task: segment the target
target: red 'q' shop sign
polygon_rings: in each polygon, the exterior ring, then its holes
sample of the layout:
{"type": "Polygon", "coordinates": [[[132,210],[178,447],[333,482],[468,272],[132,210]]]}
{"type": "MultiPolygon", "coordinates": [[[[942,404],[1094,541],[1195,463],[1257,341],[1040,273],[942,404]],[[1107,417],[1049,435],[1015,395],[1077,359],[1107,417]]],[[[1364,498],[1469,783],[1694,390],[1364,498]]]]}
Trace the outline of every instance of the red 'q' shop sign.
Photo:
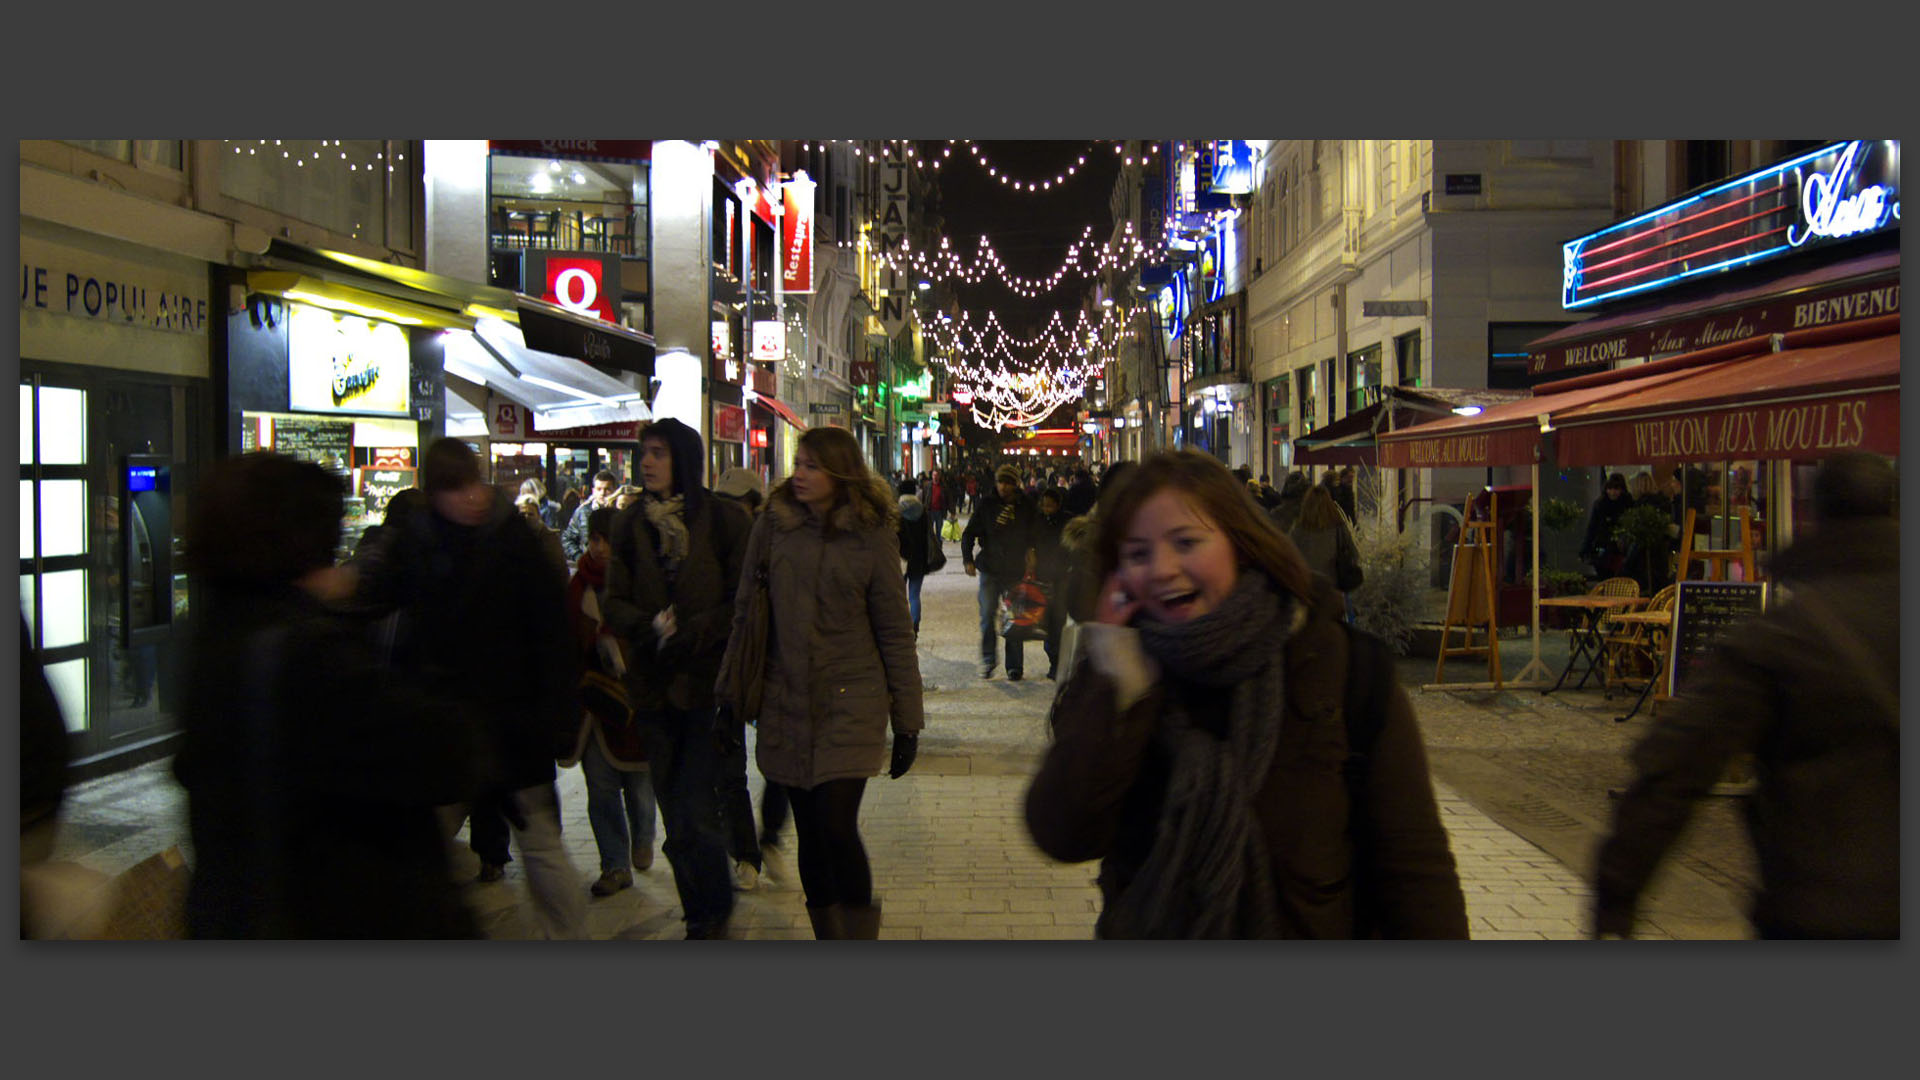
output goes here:
{"type": "Polygon", "coordinates": [[[813,293],[812,269],[814,241],[813,231],[814,183],[801,172],[781,186],[782,209],[780,236],[781,248],[782,288],[785,293],[813,293]]]}
{"type": "Polygon", "coordinates": [[[549,257],[545,263],[545,292],[543,299],[578,313],[590,315],[611,323],[618,323],[606,284],[605,261],[595,258],[549,257]]]}

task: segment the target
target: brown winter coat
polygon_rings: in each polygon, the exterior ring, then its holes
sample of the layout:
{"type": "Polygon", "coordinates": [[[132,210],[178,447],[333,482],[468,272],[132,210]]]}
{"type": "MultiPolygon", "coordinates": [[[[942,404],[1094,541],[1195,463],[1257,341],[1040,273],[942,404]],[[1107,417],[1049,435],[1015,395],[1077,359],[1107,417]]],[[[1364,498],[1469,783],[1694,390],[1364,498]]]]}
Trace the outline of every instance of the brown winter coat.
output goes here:
{"type": "MultiPolygon", "coordinates": [[[[1285,712],[1269,779],[1254,801],[1274,870],[1282,937],[1337,940],[1355,936],[1355,878],[1364,874],[1375,882],[1368,897],[1380,936],[1390,938],[1467,938],[1464,903],[1446,833],[1439,820],[1424,749],[1409,699],[1397,685],[1389,688],[1386,719],[1369,756],[1363,805],[1374,839],[1369,867],[1355,867],[1349,833],[1349,790],[1343,771],[1347,750],[1343,703],[1350,641],[1339,622],[1343,604],[1329,583],[1317,580],[1309,614],[1285,645],[1285,712]]],[[[1037,845],[1053,858],[1073,862],[1102,859],[1098,883],[1109,906],[1130,885],[1152,846],[1172,763],[1153,734],[1170,687],[1163,681],[1123,713],[1118,712],[1114,682],[1082,655],[1052,707],[1054,740],[1027,794],[1026,818],[1037,845]]]]}
{"type": "MultiPolygon", "coordinates": [[[[883,488],[834,510],[835,534],[827,536],[821,521],[782,485],[773,492],[747,546],[746,581],[750,581],[762,551],[768,553],[771,626],[762,706],[757,722],[756,762],[769,781],[805,789],[830,780],[878,775],[887,759],[887,732],[916,733],[923,728],[922,688],[890,497],[883,488]]],[[[752,592],[743,586],[736,607],[734,630],[722,671],[730,670],[752,592]]]]}
{"type": "Polygon", "coordinates": [[[642,714],[668,707],[683,711],[714,707],[714,682],[731,625],[736,586],[740,580],[749,525],[747,511],[736,502],[708,495],[684,514],[690,550],[670,590],[657,555],[658,539],[641,503],[619,512],[612,525],[613,560],[608,566],[603,611],[608,626],[627,642],[627,685],[631,705],[642,714]],[[671,604],[678,629],[662,646],[652,627],[654,616],[671,604]]]}

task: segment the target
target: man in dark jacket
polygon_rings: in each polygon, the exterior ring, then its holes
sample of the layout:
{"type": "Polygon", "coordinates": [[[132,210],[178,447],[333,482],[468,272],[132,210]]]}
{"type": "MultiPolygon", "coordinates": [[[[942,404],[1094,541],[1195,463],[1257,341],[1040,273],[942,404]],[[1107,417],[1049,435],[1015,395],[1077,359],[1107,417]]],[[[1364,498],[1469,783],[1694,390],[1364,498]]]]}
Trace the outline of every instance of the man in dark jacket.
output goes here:
{"type": "Polygon", "coordinates": [[[714,686],[728,641],[751,521],[741,504],[714,496],[701,482],[706,455],[698,432],[669,418],[650,425],[642,434],[639,467],[643,490],[641,500],[620,513],[613,525],[613,559],[608,569],[604,612],[608,626],[628,642],[627,691],[637,717],[665,827],[663,851],[672,867],[689,939],[724,938],[733,908],[733,876],[728,852],[760,870],[749,801],[743,823],[739,812],[746,795],[744,733],[739,719],[716,739],[714,686]],[[730,845],[729,826],[745,829],[730,845]]]}
{"type": "MultiPolygon", "coordinates": [[[[1037,568],[1032,534],[1037,510],[1032,500],[1019,491],[1020,474],[1012,465],[1003,465],[995,473],[996,492],[981,495],[961,539],[964,570],[969,577],[980,577],[978,596],[981,640],[981,679],[991,678],[995,667],[998,609],[1001,596],[1037,568]],[[975,559],[976,542],[980,553],[975,559]]],[[[1006,644],[1006,671],[1009,682],[1023,678],[1023,641],[1009,640],[1006,644]]]]}
{"type": "Polygon", "coordinates": [[[1773,561],[1776,578],[1789,597],[1731,632],[1695,687],[1688,687],[1632,753],[1638,776],[1615,808],[1613,830],[1599,852],[1593,931],[1601,937],[1631,934],[1638,898],[1700,798],[1712,789],[1738,754],[1753,754],[1758,785],[1746,808],[1762,882],[1749,916],[1762,938],[1899,938],[1899,561],[1894,469],[1881,457],[1852,451],[1827,460],[1813,481],[1817,528],[1773,561]]]}
{"type": "Polygon", "coordinates": [[[500,805],[511,825],[543,932],[553,937],[585,937],[585,897],[580,878],[562,845],[554,754],[563,744],[570,745],[579,723],[578,668],[568,628],[564,587],[526,520],[482,477],[479,460],[462,440],[443,437],[424,453],[420,480],[432,512],[415,514],[392,537],[395,547],[360,579],[356,605],[371,612],[401,611],[393,652],[394,667],[424,680],[442,697],[457,702],[474,723],[481,746],[479,804],[500,805]]]}
{"type": "Polygon", "coordinates": [[[1068,518],[1081,516],[1091,510],[1096,502],[1098,493],[1090,473],[1085,466],[1077,466],[1073,469],[1071,480],[1064,493],[1063,506],[1068,518]]]}
{"type": "Polygon", "coordinates": [[[588,530],[588,517],[594,509],[614,506],[615,496],[619,488],[619,480],[611,471],[603,470],[595,475],[589,497],[582,500],[576,508],[561,534],[561,546],[568,562],[576,562],[585,552],[589,541],[588,530]]]}

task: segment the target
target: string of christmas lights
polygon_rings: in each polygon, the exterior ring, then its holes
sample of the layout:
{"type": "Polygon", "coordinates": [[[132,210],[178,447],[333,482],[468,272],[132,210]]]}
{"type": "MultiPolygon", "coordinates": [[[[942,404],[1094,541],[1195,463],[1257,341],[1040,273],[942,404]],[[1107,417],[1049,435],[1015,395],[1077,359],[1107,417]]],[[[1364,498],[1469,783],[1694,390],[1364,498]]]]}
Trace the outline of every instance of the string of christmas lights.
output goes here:
{"type": "Polygon", "coordinates": [[[1112,272],[1127,273],[1142,264],[1166,259],[1167,248],[1161,244],[1147,245],[1135,233],[1132,221],[1123,222],[1123,237],[1094,246],[1092,225],[1086,226],[1081,237],[1070,244],[1059,267],[1044,278],[1025,278],[1009,270],[987,235],[979,237],[978,254],[970,262],[954,251],[949,238],[942,236],[938,249],[931,252],[902,243],[900,254],[883,253],[878,260],[899,272],[911,273],[922,279],[943,281],[958,280],[974,286],[994,275],[1010,290],[1030,300],[1054,291],[1073,273],[1085,278],[1097,278],[1112,272]]]}
{"type": "MultiPolygon", "coordinates": [[[[878,142],[889,148],[902,148],[909,163],[939,171],[957,147],[965,147],[970,158],[1003,186],[1031,193],[1044,192],[1063,185],[1087,164],[1087,153],[1078,154],[1074,163],[1052,177],[1035,180],[1016,178],[994,165],[975,141],[968,139],[948,139],[939,154],[922,155],[915,140],[830,140],[808,141],[801,144],[803,150],[824,149],[834,143],[851,143],[854,155],[863,159],[869,156],[863,146],[863,142],[878,142]]],[[[1136,156],[1126,151],[1126,140],[1089,140],[1089,153],[1101,142],[1110,142],[1112,151],[1128,165],[1138,162],[1145,164],[1149,157],[1157,157],[1160,148],[1157,141],[1145,141],[1146,149],[1136,156]]]]}
{"type": "Polygon", "coordinates": [[[1079,362],[1087,353],[1110,349],[1118,340],[1133,336],[1132,309],[1105,308],[1096,319],[1083,310],[1077,313],[1071,328],[1057,310],[1038,334],[1023,339],[1007,331],[992,311],[976,324],[970,312],[962,312],[957,320],[949,316],[929,323],[925,329],[937,354],[956,359],[949,363],[994,362],[1026,368],[1079,362]]]}

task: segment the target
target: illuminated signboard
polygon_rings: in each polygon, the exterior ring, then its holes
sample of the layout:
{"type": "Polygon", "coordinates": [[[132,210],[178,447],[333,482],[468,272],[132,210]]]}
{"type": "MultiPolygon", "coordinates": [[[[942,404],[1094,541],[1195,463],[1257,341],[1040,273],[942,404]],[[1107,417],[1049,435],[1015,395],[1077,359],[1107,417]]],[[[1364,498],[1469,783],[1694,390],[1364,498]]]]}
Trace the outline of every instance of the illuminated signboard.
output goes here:
{"type": "Polygon", "coordinates": [[[572,311],[613,323],[618,321],[608,287],[607,259],[595,257],[570,257],[550,256],[544,260],[544,299],[572,311]]]}
{"type": "Polygon", "coordinates": [[[1806,248],[1899,227],[1899,140],[1879,140],[1838,143],[1736,179],[1563,245],[1563,308],[1573,309],[1665,287],[1700,275],[1746,265],[1806,248]]]}
{"type": "Polygon", "coordinates": [[[1254,190],[1254,158],[1250,142],[1245,140],[1213,140],[1214,154],[1211,187],[1214,192],[1228,194],[1248,194],[1254,190]]]}
{"type": "Polygon", "coordinates": [[[304,304],[293,303],[289,305],[289,405],[295,411],[410,416],[410,351],[406,331],[396,324],[336,313],[304,304]]]}
{"type": "Polygon", "coordinates": [[[1172,281],[1155,296],[1155,303],[1169,347],[1184,333],[1186,318],[1190,311],[1190,289],[1188,272],[1184,267],[1173,275],[1172,281]]]}
{"type": "Polygon", "coordinates": [[[813,201],[815,184],[801,171],[781,186],[782,213],[780,219],[782,291],[790,294],[813,293],[813,201]]]}
{"type": "Polygon", "coordinates": [[[784,324],[776,319],[771,321],[755,321],[752,325],[752,345],[751,358],[758,361],[779,360],[783,358],[785,353],[785,331],[784,324]]]}

